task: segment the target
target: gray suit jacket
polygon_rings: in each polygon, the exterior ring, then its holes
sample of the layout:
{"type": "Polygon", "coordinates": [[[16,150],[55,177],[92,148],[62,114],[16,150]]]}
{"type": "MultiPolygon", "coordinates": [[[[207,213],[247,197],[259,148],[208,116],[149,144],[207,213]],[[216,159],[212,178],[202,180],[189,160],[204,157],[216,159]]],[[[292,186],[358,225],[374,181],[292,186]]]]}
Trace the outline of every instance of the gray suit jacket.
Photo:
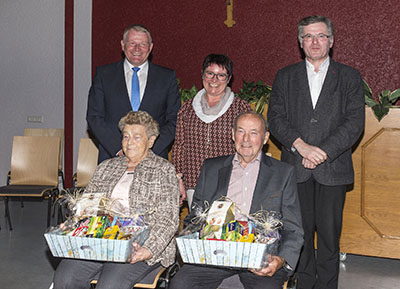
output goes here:
{"type": "Polygon", "coordinates": [[[296,167],[297,182],[303,182],[307,180],[313,175],[317,182],[326,185],[343,185],[353,183],[354,175],[351,154],[351,149],[358,139],[363,131],[365,118],[365,107],[363,91],[363,85],[360,73],[356,70],[348,66],[336,62],[331,59],[325,80],[315,109],[313,109],[307,75],[306,66],[304,61],[284,68],[277,73],[270,99],[268,111],[268,118],[271,133],[282,145],[282,160],[296,167]],[[319,147],[327,153],[329,159],[313,170],[305,169],[301,163],[302,157],[296,152],[291,151],[292,144],[299,136],[307,143],[319,147]]]}
{"type": "MultiPolygon", "coordinates": [[[[281,212],[283,225],[281,244],[277,255],[283,257],[292,268],[296,267],[300,251],[303,244],[303,233],[300,209],[297,193],[296,179],[293,167],[262,154],[259,173],[253,197],[250,213],[256,212],[262,209],[269,211],[281,212]]],[[[233,155],[209,159],[205,160],[203,165],[193,198],[193,202],[203,206],[206,199],[210,204],[221,197],[227,195],[232,169],[232,165],[233,155]]],[[[186,219],[186,222],[192,218],[193,209],[191,213],[186,219]]]]}

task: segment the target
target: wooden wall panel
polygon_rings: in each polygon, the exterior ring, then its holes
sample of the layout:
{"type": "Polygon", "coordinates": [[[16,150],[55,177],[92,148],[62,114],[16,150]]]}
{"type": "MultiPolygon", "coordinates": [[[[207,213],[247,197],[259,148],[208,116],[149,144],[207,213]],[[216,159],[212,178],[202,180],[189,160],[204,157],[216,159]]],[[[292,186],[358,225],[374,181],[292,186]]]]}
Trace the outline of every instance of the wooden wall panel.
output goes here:
{"type": "Polygon", "coordinates": [[[389,114],[380,123],[374,116],[371,109],[366,108],[366,125],[364,135],[359,145],[353,153],[353,160],[355,171],[355,178],[354,189],[348,192],[344,212],[344,220],[341,241],[341,252],[392,258],[400,258],[400,226],[398,221],[400,217],[400,145],[400,109],[391,109],[389,114]]]}

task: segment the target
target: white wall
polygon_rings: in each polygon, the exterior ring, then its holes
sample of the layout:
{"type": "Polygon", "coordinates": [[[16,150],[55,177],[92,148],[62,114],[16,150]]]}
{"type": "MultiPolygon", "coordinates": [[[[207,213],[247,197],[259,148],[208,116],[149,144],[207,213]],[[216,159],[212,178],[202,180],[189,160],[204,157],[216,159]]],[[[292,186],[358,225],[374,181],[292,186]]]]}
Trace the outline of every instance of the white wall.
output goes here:
{"type": "MultiPolygon", "coordinates": [[[[0,0],[0,115],[0,185],[4,185],[6,181],[6,175],[10,168],[10,159],[12,144],[13,135],[23,135],[24,127],[55,128],[64,128],[64,39],[65,5],[64,0],[0,0]],[[27,115],[43,116],[43,123],[27,123],[27,115]]],[[[86,124],[85,118],[87,95],[91,80],[91,0],[76,0],[74,10],[74,116],[74,160],[76,159],[79,140],[85,134],[86,124]]]]}
{"type": "Polygon", "coordinates": [[[64,0],[10,0],[1,2],[0,7],[0,99],[1,103],[0,120],[0,185],[6,184],[6,175],[10,167],[10,159],[13,135],[23,135],[24,127],[63,128],[64,115],[64,0]],[[27,115],[43,116],[43,123],[27,123],[27,115]]]}

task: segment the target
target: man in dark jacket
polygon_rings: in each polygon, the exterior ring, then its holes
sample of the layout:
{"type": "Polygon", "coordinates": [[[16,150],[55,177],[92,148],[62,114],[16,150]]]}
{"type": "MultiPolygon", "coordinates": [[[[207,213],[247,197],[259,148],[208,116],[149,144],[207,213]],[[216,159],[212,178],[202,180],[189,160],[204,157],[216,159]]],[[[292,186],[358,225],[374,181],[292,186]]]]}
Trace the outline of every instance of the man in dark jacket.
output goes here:
{"type": "Polygon", "coordinates": [[[338,287],[339,259],[339,242],[342,225],[342,217],[347,185],[353,183],[354,179],[351,150],[363,131],[365,110],[364,104],[363,85],[360,73],[355,69],[332,60],[328,55],[334,43],[334,30],[332,22],[324,16],[310,16],[301,20],[298,25],[298,39],[305,55],[305,61],[285,67],[277,73],[270,99],[268,114],[271,134],[279,140],[282,145],[282,160],[296,167],[297,184],[302,215],[304,234],[304,244],[297,270],[299,280],[298,289],[332,289],[338,287]],[[318,252],[315,257],[314,239],[316,231],[318,252]]]}
{"type": "Polygon", "coordinates": [[[142,25],[134,24],[125,29],[121,43],[122,50],[125,55],[125,60],[96,68],[96,74],[89,92],[87,115],[86,119],[90,129],[99,143],[99,162],[122,153],[121,148],[121,134],[118,128],[118,123],[122,116],[132,110],[142,110],[148,112],[158,123],[160,127],[160,134],[153,147],[153,151],[164,158],[168,158],[168,149],[175,137],[177,115],[181,102],[175,72],[167,68],[153,64],[148,59],[153,47],[152,39],[149,30],[142,25]]]}

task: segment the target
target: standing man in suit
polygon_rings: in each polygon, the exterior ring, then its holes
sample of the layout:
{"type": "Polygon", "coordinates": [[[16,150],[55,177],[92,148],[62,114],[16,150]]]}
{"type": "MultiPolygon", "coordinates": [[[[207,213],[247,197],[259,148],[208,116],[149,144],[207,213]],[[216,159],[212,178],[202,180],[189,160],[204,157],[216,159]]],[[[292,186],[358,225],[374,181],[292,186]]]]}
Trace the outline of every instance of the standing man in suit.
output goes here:
{"type": "Polygon", "coordinates": [[[297,182],[304,232],[304,245],[297,270],[299,280],[298,289],[332,289],[338,287],[339,259],[339,242],[342,226],[342,217],[347,185],[353,183],[354,177],[351,150],[363,131],[365,112],[362,80],[359,71],[333,60],[328,56],[334,42],[334,28],[332,22],[324,16],[310,16],[301,20],[298,25],[298,39],[305,55],[305,61],[284,68],[278,72],[274,82],[269,105],[268,116],[272,135],[278,139],[282,145],[282,160],[296,167],[297,182]],[[315,257],[314,239],[317,231],[317,253],[315,257]]]}
{"type": "MultiPolygon", "coordinates": [[[[261,209],[281,213],[283,225],[281,243],[277,254],[267,267],[258,270],[252,269],[232,269],[221,267],[201,266],[186,264],[181,268],[173,279],[171,285],[171,289],[194,288],[215,289],[226,278],[238,274],[242,283],[248,288],[257,289],[281,289],[284,282],[291,273],[291,268],[295,268],[303,242],[303,234],[299,203],[297,193],[295,172],[293,167],[277,160],[266,156],[262,151],[262,147],[268,140],[269,135],[267,123],[261,115],[251,111],[239,114],[235,120],[232,133],[236,151],[235,155],[226,156],[209,159],[204,161],[192,202],[204,207],[204,201],[211,203],[225,195],[239,207],[241,212],[248,214],[257,212],[261,209]]],[[[191,214],[184,220],[188,222],[193,216],[193,208],[191,214]]],[[[241,215],[236,214],[236,219],[241,219],[241,215]]]]}
{"type": "Polygon", "coordinates": [[[86,119],[92,132],[99,143],[99,162],[122,153],[121,148],[121,135],[117,125],[122,116],[132,110],[142,110],[148,112],[158,123],[160,127],[160,134],[153,147],[153,151],[164,158],[168,158],[168,149],[175,136],[177,115],[181,102],[175,72],[167,68],[153,64],[148,59],[153,47],[152,39],[149,30],[142,25],[134,24],[125,29],[121,46],[125,56],[124,60],[96,68],[96,74],[89,92],[87,115],[86,119]]]}

